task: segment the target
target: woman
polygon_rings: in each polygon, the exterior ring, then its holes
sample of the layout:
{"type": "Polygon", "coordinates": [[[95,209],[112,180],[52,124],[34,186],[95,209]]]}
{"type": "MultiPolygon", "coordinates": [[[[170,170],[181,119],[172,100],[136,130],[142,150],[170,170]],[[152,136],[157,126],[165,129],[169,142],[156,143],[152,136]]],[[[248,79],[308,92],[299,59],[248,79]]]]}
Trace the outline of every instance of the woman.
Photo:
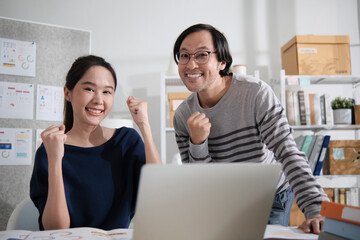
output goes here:
{"type": "Polygon", "coordinates": [[[79,58],[74,62],[67,75],[64,90],[65,103],[64,110],[64,124],[60,126],[51,126],[41,133],[43,143],[36,152],[34,168],[30,184],[30,196],[40,213],[39,221],[40,229],[60,229],[76,227],[95,227],[107,230],[117,228],[127,228],[134,214],[140,171],[143,164],[148,163],[162,164],[160,158],[153,141],[147,113],[147,103],[135,97],[129,97],[127,101],[128,107],[134,120],[141,132],[144,142],[134,129],[124,127],[117,129],[112,129],[100,126],[101,121],[107,116],[111,109],[117,82],[115,73],[110,64],[100,57],[90,55],[79,58]]]}

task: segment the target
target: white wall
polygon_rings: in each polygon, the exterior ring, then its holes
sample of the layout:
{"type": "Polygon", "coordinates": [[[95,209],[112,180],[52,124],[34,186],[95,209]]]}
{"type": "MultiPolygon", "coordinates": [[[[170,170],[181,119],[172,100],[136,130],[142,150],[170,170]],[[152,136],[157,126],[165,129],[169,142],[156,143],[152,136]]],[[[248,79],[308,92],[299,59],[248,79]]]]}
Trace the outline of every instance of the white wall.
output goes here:
{"type": "MultiPolygon", "coordinates": [[[[134,0],[130,1],[112,0],[0,0],[0,16],[89,30],[92,32],[92,53],[105,57],[116,69],[119,81],[119,85],[112,115],[129,117],[124,100],[132,94],[148,100],[151,111],[150,119],[158,148],[160,149],[159,99],[159,73],[167,70],[173,43],[182,30],[191,25],[199,22],[212,24],[227,36],[235,63],[248,65],[248,72],[252,73],[256,68],[260,70],[260,76],[277,90],[279,71],[281,67],[280,48],[295,35],[306,34],[350,34],[352,44],[359,44],[358,7],[358,0],[242,0],[177,0],[134,0]]],[[[352,47],[352,63],[354,75],[360,73],[359,63],[360,55],[359,47],[352,47]]]]}

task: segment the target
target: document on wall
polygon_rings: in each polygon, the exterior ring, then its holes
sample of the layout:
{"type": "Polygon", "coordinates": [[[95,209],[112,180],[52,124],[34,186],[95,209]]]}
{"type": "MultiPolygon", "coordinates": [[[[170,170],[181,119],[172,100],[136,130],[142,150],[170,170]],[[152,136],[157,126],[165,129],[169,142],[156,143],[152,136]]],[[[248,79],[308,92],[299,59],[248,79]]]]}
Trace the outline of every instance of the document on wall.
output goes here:
{"type": "Polygon", "coordinates": [[[32,129],[8,128],[0,128],[0,165],[31,165],[32,161],[31,162],[32,156],[32,129]]]}
{"type": "Polygon", "coordinates": [[[1,55],[0,60],[0,74],[16,75],[25,76],[35,77],[36,63],[36,42],[30,42],[14,40],[10,39],[0,38],[0,51],[1,55]]]}
{"type": "Polygon", "coordinates": [[[0,82],[0,111],[1,113],[0,118],[23,119],[33,119],[34,85],[26,83],[4,82],[0,82]]]}
{"type": "Polygon", "coordinates": [[[46,129],[36,129],[36,150],[39,148],[42,143],[41,133],[46,129]]]}
{"type": "Polygon", "coordinates": [[[63,88],[55,86],[37,85],[36,116],[36,120],[59,121],[63,121],[64,98],[63,88]]]}

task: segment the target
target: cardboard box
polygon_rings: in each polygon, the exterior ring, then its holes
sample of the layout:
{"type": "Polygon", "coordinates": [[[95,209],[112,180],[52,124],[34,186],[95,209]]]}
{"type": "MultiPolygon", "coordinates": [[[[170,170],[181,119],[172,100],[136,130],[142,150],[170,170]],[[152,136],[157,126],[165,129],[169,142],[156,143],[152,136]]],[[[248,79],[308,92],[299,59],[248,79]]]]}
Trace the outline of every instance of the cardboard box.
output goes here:
{"type": "Polygon", "coordinates": [[[170,127],[173,127],[173,119],[176,109],[187,97],[191,95],[191,92],[172,92],[168,93],[170,116],[170,127]]]}
{"type": "Polygon", "coordinates": [[[351,175],[360,174],[360,161],[356,162],[357,157],[360,156],[360,140],[330,140],[328,148],[328,152],[323,168],[323,174],[340,175],[351,175]]]}
{"type": "Polygon", "coordinates": [[[347,35],[297,35],[284,45],[281,49],[282,67],[285,71],[286,75],[351,75],[351,62],[349,45],[350,41],[350,37],[347,35]]]}

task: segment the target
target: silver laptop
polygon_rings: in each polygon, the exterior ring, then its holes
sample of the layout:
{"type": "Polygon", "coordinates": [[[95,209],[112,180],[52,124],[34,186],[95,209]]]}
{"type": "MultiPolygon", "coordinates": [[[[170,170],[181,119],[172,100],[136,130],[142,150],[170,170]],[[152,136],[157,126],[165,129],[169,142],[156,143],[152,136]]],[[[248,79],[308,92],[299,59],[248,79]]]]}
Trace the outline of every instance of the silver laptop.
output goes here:
{"type": "Polygon", "coordinates": [[[230,164],[197,164],[175,165],[145,165],[142,170],[138,195],[134,228],[134,240],[215,240],[224,239],[228,240],[251,239],[262,239],[270,213],[280,173],[281,164],[232,163],[230,164]]]}

